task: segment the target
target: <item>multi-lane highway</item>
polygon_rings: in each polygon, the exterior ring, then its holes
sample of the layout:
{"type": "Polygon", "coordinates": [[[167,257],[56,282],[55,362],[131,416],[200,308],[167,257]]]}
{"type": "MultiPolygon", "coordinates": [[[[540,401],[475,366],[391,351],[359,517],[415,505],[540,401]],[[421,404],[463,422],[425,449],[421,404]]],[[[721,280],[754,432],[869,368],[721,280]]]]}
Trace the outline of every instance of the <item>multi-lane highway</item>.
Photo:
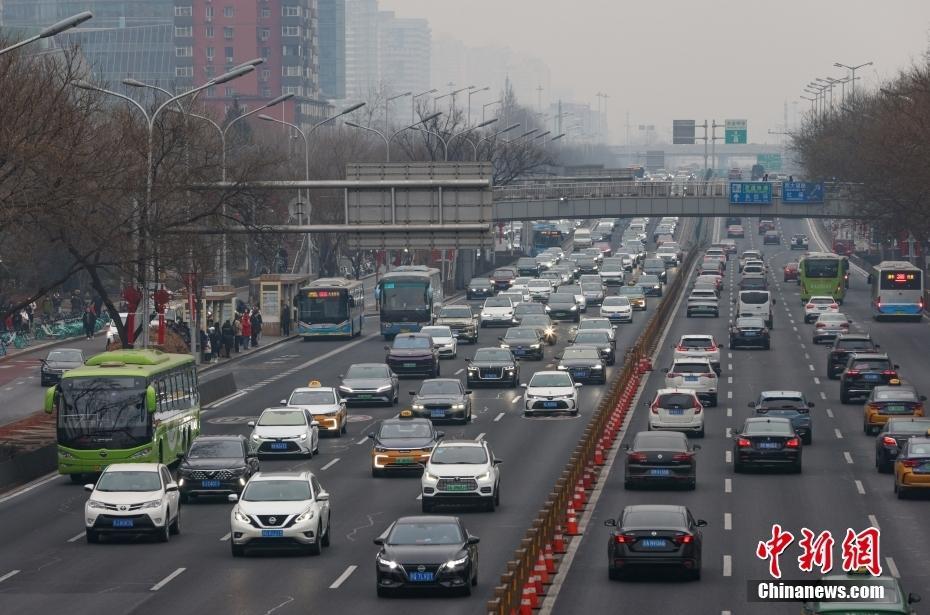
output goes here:
{"type": "MultiPolygon", "coordinates": [[[[828,251],[807,221],[779,220],[784,245],[762,246],[753,221],[746,225],[746,239],[736,240],[740,251],[761,248],[774,276],[773,292],[777,299],[771,350],[723,350],[719,407],[706,409],[706,436],[698,453],[698,478],[696,491],[626,491],[623,486],[623,454],[617,455],[568,572],[561,584],[553,611],[560,614],[621,612],[642,613],[798,613],[798,604],[747,603],[746,581],[768,579],[768,563],[755,556],[757,542],[769,539],[776,522],[799,537],[804,526],[817,533],[829,529],[835,539],[834,564],[840,567],[842,539],[848,527],[860,531],[871,525],[881,527],[881,562],[886,574],[898,575],[905,590],[925,593],[930,584],[930,572],[926,565],[930,540],[926,499],[898,500],[892,492],[892,475],[877,473],[874,464],[874,437],[862,434],[862,404],[841,405],[838,382],[825,375],[826,346],[811,344],[811,325],[805,324],[797,284],[782,282],[782,267],[801,253],[790,251],[784,240],[795,232],[811,236],[811,249],[828,251]],[[617,516],[627,504],[683,504],[709,525],[704,529],[703,576],[699,582],[683,581],[670,574],[617,582],[608,581],[606,550],[608,533],[602,521],[617,516]],[[746,404],[756,399],[760,390],[799,389],[817,405],[812,409],[814,442],[803,450],[803,474],[757,473],[734,474],[730,437],[753,412],[746,404]]],[[[869,293],[864,272],[854,269],[843,310],[853,321],[852,330],[869,332],[900,367],[900,374],[922,391],[930,390],[926,358],[930,335],[927,323],[872,322],[869,309],[869,293]]],[[[663,382],[661,368],[670,365],[672,344],[681,334],[710,333],[725,342],[729,318],[686,319],[681,308],[668,326],[668,336],[641,398],[650,400],[663,382]]],[[[801,578],[796,559],[800,552],[795,542],[780,559],[786,578],[801,578]]],[[[625,429],[624,443],[629,443],[633,434],[646,428],[646,413],[641,401],[625,429]]],[[[729,305],[738,275],[732,256],[720,305],[729,305]]]]}

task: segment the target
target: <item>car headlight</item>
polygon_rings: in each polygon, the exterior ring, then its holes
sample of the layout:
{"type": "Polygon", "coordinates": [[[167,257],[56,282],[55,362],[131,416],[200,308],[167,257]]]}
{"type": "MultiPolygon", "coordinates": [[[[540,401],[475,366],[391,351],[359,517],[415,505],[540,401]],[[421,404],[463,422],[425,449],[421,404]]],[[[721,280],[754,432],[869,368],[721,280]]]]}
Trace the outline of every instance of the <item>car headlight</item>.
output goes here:
{"type": "Polygon", "coordinates": [[[379,555],[377,558],[377,563],[382,566],[386,567],[392,571],[398,567],[398,563],[392,560],[389,560],[379,555]]]}
{"type": "Polygon", "coordinates": [[[378,453],[384,453],[388,451],[388,449],[384,447],[380,446],[374,446],[374,451],[378,453]]]}
{"type": "Polygon", "coordinates": [[[258,441],[260,440],[260,436],[257,434],[253,433],[250,438],[254,441],[258,441]]]}
{"type": "Polygon", "coordinates": [[[578,309],[576,305],[572,305],[570,309],[572,311],[577,311],[577,309],[578,309]]]}
{"type": "Polygon", "coordinates": [[[295,519],[295,523],[303,523],[311,520],[314,518],[315,512],[313,508],[309,508],[300,515],[295,519]]]}
{"type": "MultiPolygon", "coordinates": [[[[566,370],[568,369],[565,365],[559,364],[557,367],[557,369],[562,370],[566,370]]],[[[527,397],[529,398],[530,396],[528,395],[527,397]]]]}
{"type": "Polygon", "coordinates": [[[421,404],[413,404],[412,407],[412,409],[417,410],[423,410],[424,408],[425,407],[421,404]]]}
{"type": "Polygon", "coordinates": [[[88,507],[92,509],[106,509],[105,505],[101,502],[96,500],[89,500],[88,503],[88,507]]]}
{"type": "Polygon", "coordinates": [[[307,434],[305,433],[303,433],[299,435],[299,440],[306,440],[307,438],[307,434]]]}
{"type": "Polygon", "coordinates": [[[530,346],[532,347],[530,348],[534,349],[538,349],[540,348],[540,344],[534,344],[530,346]]]}
{"type": "Polygon", "coordinates": [[[478,368],[476,367],[468,367],[467,369],[468,373],[476,373],[478,370],[478,368]]]}
{"type": "Polygon", "coordinates": [[[447,569],[454,569],[458,567],[463,566],[467,563],[468,559],[467,555],[461,558],[447,561],[442,565],[447,569]]]}
{"type": "Polygon", "coordinates": [[[391,390],[392,386],[393,385],[386,385],[384,386],[378,387],[375,392],[382,393],[391,390]]]}
{"type": "Polygon", "coordinates": [[[353,391],[350,387],[342,385],[340,385],[339,388],[340,391],[345,392],[352,393],[353,391]]]}
{"type": "Polygon", "coordinates": [[[423,477],[425,480],[432,481],[438,481],[440,477],[437,476],[432,474],[428,471],[424,470],[423,477]]]}
{"type": "Polygon", "coordinates": [[[591,367],[595,370],[599,370],[603,369],[603,366],[601,364],[597,364],[591,367]]]}
{"type": "Polygon", "coordinates": [[[238,522],[247,524],[252,526],[252,521],[247,515],[243,514],[237,506],[233,511],[234,519],[238,522]]]}
{"type": "Polygon", "coordinates": [[[452,407],[453,410],[464,410],[465,408],[465,404],[454,404],[452,407]]]}
{"type": "Polygon", "coordinates": [[[510,365],[512,366],[507,366],[505,369],[508,371],[512,372],[515,371],[515,366],[514,366],[510,365]]]}
{"type": "Polygon", "coordinates": [[[153,500],[144,502],[140,505],[140,509],[157,508],[161,507],[163,502],[160,498],[157,500],[153,500]]]}
{"type": "Polygon", "coordinates": [[[503,349],[509,349],[510,347],[509,345],[505,343],[501,343],[500,346],[503,349]]]}

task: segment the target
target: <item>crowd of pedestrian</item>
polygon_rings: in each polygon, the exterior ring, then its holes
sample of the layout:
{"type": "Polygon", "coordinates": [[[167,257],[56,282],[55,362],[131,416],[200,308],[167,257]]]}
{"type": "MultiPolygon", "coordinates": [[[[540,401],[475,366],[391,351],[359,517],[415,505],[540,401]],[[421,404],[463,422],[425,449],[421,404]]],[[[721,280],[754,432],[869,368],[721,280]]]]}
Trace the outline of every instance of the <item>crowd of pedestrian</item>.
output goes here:
{"type": "Polygon", "coordinates": [[[94,326],[103,309],[103,299],[98,296],[92,298],[90,291],[75,289],[69,293],[58,291],[45,295],[39,302],[32,302],[18,310],[14,309],[14,303],[8,303],[6,309],[1,312],[7,314],[0,322],[0,332],[11,332],[32,333],[38,325],[54,323],[66,319],[81,319],[86,332],[89,320],[92,334],[94,326]]]}
{"type": "Polygon", "coordinates": [[[258,347],[261,339],[263,321],[260,309],[256,307],[252,308],[242,305],[231,321],[227,318],[223,323],[215,322],[208,318],[207,328],[200,331],[200,344],[203,362],[215,362],[221,357],[230,358],[233,352],[238,353],[251,347],[258,347]]]}

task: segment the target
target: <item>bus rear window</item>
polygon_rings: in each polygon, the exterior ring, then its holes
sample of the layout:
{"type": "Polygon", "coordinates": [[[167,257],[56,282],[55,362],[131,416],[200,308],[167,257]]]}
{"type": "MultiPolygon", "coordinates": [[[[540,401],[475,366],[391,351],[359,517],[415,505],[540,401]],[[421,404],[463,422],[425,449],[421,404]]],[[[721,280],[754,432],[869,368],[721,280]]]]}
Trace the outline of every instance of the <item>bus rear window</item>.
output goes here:
{"type": "Polygon", "coordinates": [[[741,292],[739,296],[739,301],[744,304],[757,305],[766,304],[769,300],[769,292],[741,292]]]}
{"type": "Polygon", "coordinates": [[[921,281],[922,272],[918,271],[892,271],[884,270],[881,275],[881,290],[921,290],[922,286],[921,281]]]}
{"type": "Polygon", "coordinates": [[[839,274],[839,259],[805,259],[802,264],[805,276],[809,278],[836,278],[839,274]]]}

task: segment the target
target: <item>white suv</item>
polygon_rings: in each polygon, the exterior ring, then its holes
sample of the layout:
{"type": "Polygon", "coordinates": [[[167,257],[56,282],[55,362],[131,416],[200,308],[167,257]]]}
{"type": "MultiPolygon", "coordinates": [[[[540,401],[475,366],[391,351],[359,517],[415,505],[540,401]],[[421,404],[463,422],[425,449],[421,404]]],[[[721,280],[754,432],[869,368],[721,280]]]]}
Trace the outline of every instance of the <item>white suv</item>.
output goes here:
{"type": "Polygon", "coordinates": [[[805,314],[804,319],[806,323],[811,323],[817,320],[822,313],[839,313],[839,305],[832,296],[812,296],[804,306],[805,314]]]}
{"type": "Polygon", "coordinates": [[[520,384],[525,389],[524,398],[524,416],[530,416],[536,413],[567,412],[576,417],[579,413],[578,400],[578,389],[583,385],[574,382],[569,374],[563,371],[539,371],[534,374],[528,384],[520,384]]]}
{"type": "Polygon", "coordinates": [[[284,407],[286,408],[268,408],[264,410],[257,421],[250,421],[246,424],[253,429],[250,438],[251,449],[258,455],[290,455],[299,454],[311,458],[319,451],[319,424],[309,409],[284,407]]]}
{"type": "Polygon", "coordinates": [[[85,523],[86,539],[88,543],[98,543],[100,535],[154,533],[161,542],[167,542],[171,534],[180,534],[180,500],[178,486],[165,465],[153,463],[116,463],[105,468],[95,484],[87,484],[84,489],[92,493],[85,505],[85,523]]]}
{"type": "Polygon", "coordinates": [[[705,359],[674,359],[671,367],[663,370],[666,374],[665,383],[666,388],[693,390],[702,401],[706,401],[709,406],[716,406],[718,399],[717,389],[718,377],[709,360],[705,359]]]}
{"type": "Polygon", "coordinates": [[[480,327],[497,326],[512,326],[513,312],[514,307],[510,298],[504,297],[489,297],[485,301],[480,314],[480,327]]]}
{"type": "Polygon", "coordinates": [[[243,556],[248,546],[253,545],[263,548],[299,549],[318,556],[330,543],[330,497],[311,472],[257,473],[251,477],[240,497],[232,493],[228,499],[236,504],[230,514],[230,543],[232,556],[243,556]]]}
{"type": "Polygon", "coordinates": [[[433,450],[421,476],[422,513],[431,513],[436,505],[475,502],[491,512],[500,504],[500,478],[499,465],[501,461],[495,458],[486,440],[442,440],[433,450]]]}
{"type": "Polygon", "coordinates": [[[673,360],[700,359],[705,359],[709,361],[717,374],[719,375],[721,370],[720,366],[721,362],[720,351],[720,347],[713,335],[703,334],[691,334],[687,335],[682,335],[677,345],[673,346],[674,351],[673,360]]]}
{"type": "Polygon", "coordinates": [[[648,425],[649,430],[669,430],[695,434],[698,437],[705,437],[703,406],[694,391],[689,389],[664,388],[658,390],[652,403],[644,402],[650,409],[648,425]]]}

